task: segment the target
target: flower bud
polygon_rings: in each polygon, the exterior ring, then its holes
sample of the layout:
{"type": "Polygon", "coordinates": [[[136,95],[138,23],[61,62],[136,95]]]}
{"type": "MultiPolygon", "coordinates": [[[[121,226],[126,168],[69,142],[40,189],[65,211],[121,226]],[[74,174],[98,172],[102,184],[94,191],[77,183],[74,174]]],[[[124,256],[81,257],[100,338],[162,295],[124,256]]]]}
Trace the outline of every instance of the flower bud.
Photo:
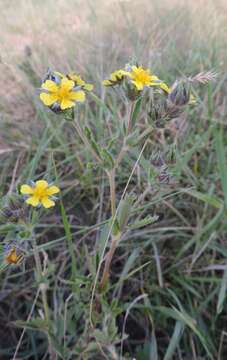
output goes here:
{"type": "Polygon", "coordinates": [[[4,244],[2,251],[3,258],[5,263],[8,265],[19,265],[24,260],[25,254],[25,253],[22,247],[20,247],[14,242],[10,242],[12,243],[8,243],[4,244]]]}
{"type": "Polygon", "coordinates": [[[141,98],[141,91],[137,90],[137,88],[133,86],[129,83],[126,83],[124,88],[126,97],[131,101],[136,101],[140,96],[141,98]]]}
{"type": "Polygon", "coordinates": [[[173,104],[177,106],[183,106],[189,103],[190,99],[190,84],[187,82],[183,80],[179,80],[181,81],[176,81],[172,88],[171,89],[170,93],[168,95],[168,100],[173,104]]]}
{"type": "Polygon", "coordinates": [[[7,222],[16,223],[20,221],[25,221],[27,217],[27,210],[24,205],[22,199],[15,194],[11,194],[7,196],[6,196],[3,201],[3,205],[0,209],[0,222],[4,223],[7,222]]]}

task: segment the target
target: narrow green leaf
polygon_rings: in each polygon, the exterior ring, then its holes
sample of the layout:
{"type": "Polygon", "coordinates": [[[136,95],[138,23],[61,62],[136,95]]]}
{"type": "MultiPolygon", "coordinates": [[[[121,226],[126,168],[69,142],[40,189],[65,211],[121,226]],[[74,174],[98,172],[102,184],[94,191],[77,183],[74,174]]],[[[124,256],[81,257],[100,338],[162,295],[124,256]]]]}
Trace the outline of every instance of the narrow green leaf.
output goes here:
{"type": "Polygon", "coordinates": [[[226,297],[227,283],[227,270],[225,270],[223,274],[223,276],[222,280],[218,297],[217,310],[217,314],[220,314],[222,312],[226,297]]]}
{"type": "Polygon", "coordinates": [[[157,342],[154,330],[152,333],[151,344],[150,342],[149,356],[149,360],[158,360],[158,351],[157,342]]]}
{"type": "Polygon", "coordinates": [[[120,207],[118,214],[118,222],[120,230],[122,231],[127,224],[129,216],[130,216],[130,211],[132,206],[133,200],[134,199],[130,196],[126,196],[121,202],[120,207]]]}
{"type": "Polygon", "coordinates": [[[183,323],[181,321],[177,321],[175,325],[174,331],[171,338],[167,349],[164,358],[164,360],[170,360],[172,359],[176,349],[179,344],[180,341],[183,334],[184,328],[185,327],[183,323]]]}
{"type": "Polygon", "coordinates": [[[225,157],[225,150],[223,140],[223,135],[222,130],[217,130],[215,135],[216,141],[216,149],[218,164],[221,182],[224,195],[225,210],[226,208],[227,210],[227,169],[225,157]]]}
{"type": "Polygon", "coordinates": [[[208,195],[209,194],[204,194],[200,192],[193,190],[182,190],[186,193],[214,207],[220,209],[222,206],[223,208],[223,202],[216,197],[208,195]]]}

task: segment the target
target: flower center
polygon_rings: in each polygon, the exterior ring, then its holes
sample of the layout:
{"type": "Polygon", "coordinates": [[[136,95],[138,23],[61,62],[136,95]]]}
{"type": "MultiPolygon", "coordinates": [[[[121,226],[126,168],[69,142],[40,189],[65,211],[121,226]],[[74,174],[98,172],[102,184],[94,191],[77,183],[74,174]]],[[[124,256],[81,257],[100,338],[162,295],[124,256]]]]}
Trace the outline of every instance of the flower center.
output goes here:
{"type": "Polygon", "coordinates": [[[69,90],[66,88],[62,86],[60,86],[58,92],[58,96],[60,100],[61,98],[61,100],[65,98],[69,95],[69,90]]]}
{"type": "Polygon", "coordinates": [[[46,189],[37,187],[37,188],[34,189],[34,196],[39,198],[40,199],[46,196],[46,189]]]}
{"type": "Polygon", "coordinates": [[[150,80],[150,76],[145,70],[141,69],[138,73],[134,73],[134,77],[135,81],[141,82],[141,83],[145,84],[149,82],[150,80]]]}

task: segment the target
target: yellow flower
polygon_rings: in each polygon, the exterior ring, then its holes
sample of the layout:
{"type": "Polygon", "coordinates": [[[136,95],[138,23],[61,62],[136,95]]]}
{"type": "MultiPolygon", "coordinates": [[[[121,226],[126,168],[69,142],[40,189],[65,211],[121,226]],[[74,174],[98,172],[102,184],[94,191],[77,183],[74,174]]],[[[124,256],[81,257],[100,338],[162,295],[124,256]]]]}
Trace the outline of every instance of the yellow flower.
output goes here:
{"type": "Polygon", "coordinates": [[[20,252],[19,253],[14,245],[13,247],[9,249],[9,251],[5,256],[4,260],[9,264],[18,264],[23,260],[24,256],[25,255],[20,252]]]}
{"type": "Polygon", "coordinates": [[[70,80],[74,81],[75,85],[75,86],[79,86],[83,89],[87,91],[92,91],[93,89],[93,85],[85,82],[79,75],[74,72],[70,72],[72,73],[67,74],[67,76],[70,80]]]}
{"type": "Polygon", "coordinates": [[[75,106],[75,102],[83,102],[85,99],[85,93],[80,90],[73,89],[75,85],[74,81],[70,80],[65,77],[61,77],[63,78],[59,78],[59,83],[48,79],[42,84],[42,88],[46,91],[40,93],[40,98],[45,105],[50,107],[55,104],[59,105],[61,110],[64,110],[75,106]]]}
{"type": "Polygon", "coordinates": [[[161,89],[165,91],[167,93],[168,93],[172,90],[168,87],[168,85],[163,82],[161,82],[160,85],[161,89]]]}
{"type": "Polygon", "coordinates": [[[122,82],[125,76],[129,75],[129,72],[125,71],[126,70],[119,69],[110,74],[110,78],[102,81],[102,84],[105,86],[113,86],[122,82]]]}
{"type": "Polygon", "coordinates": [[[144,89],[143,88],[147,86],[147,87],[158,86],[162,88],[167,86],[158,78],[158,77],[152,74],[151,74],[149,69],[146,70],[144,69],[140,66],[133,66],[129,69],[131,70],[128,75],[131,79],[131,82],[135,85],[136,89],[140,91],[144,89]]]}
{"type": "Polygon", "coordinates": [[[55,194],[56,194],[61,190],[56,186],[49,186],[48,182],[44,180],[39,180],[35,182],[34,187],[32,187],[26,184],[22,185],[20,190],[22,194],[29,195],[30,195],[26,201],[26,203],[35,207],[41,204],[46,208],[54,207],[55,203],[50,197],[55,194]]]}

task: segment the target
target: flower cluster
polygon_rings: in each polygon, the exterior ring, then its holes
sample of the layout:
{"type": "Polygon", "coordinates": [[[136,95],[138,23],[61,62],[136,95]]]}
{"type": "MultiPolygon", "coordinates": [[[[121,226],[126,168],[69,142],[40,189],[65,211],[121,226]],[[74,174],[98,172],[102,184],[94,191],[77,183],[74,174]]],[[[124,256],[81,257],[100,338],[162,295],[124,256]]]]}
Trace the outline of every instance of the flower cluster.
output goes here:
{"type": "MultiPolygon", "coordinates": [[[[173,86],[169,87],[166,83],[148,69],[143,68],[140,64],[133,65],[127,64],[124,69],[119,69],[112,72],[108,78],[102,81],[103,85],[108,87],[121,86],[125,92],[126,96],[133,101],[140,97],[145,89],[153,88],[157,94],[160,90],[167,95],[168,102],[173,105],[179,107],[189,104],[195,103],[195,100],[191,93],[189,84],[185,81],[182,86],[182,81],[175,82],[173,86]]],[[[89,92],[93,90],[93,85],[84,81],[78,73],[70,72],[65,75],[59,72],[49,70],[41,86],[40,98],[43,103],[56,113],[66,113],[68,109],[72,109],[78,103],[84,102],[86,98],[86,92],[89,92]]],[[[172,112],[173,110],[170,105],[169,107],[172,112]]]]}
{"type": "Polygon", "coordinates": [[[154,87],[159,88],[165,91],[169,91],[168,86],[148,69],[144,69],[142,66],[136,65],[125,65],[125,69],[121,69],[117,70],[110,74],[110,78],[102,81],[104,86],[125,85],[126,89],[126,93],[129,99],[133,100],[137,97],[140,96],[142,91],[146,88],[150,88],[154,87]]]}
{"type": "Polygon", "coordinates": [[[49,71],[46,76],[44,81],[41,86],[42,90],[40,96],[41,101],[53,111],[56,112],[60,112],[73,107],[77,104],[76,103],[84,102],[86,97],[85,91],[92,91],[93,85],[86,83],[80,76],[75,73],[69,73],[67,76],[59,72],[55,72],[49,71]]]}

